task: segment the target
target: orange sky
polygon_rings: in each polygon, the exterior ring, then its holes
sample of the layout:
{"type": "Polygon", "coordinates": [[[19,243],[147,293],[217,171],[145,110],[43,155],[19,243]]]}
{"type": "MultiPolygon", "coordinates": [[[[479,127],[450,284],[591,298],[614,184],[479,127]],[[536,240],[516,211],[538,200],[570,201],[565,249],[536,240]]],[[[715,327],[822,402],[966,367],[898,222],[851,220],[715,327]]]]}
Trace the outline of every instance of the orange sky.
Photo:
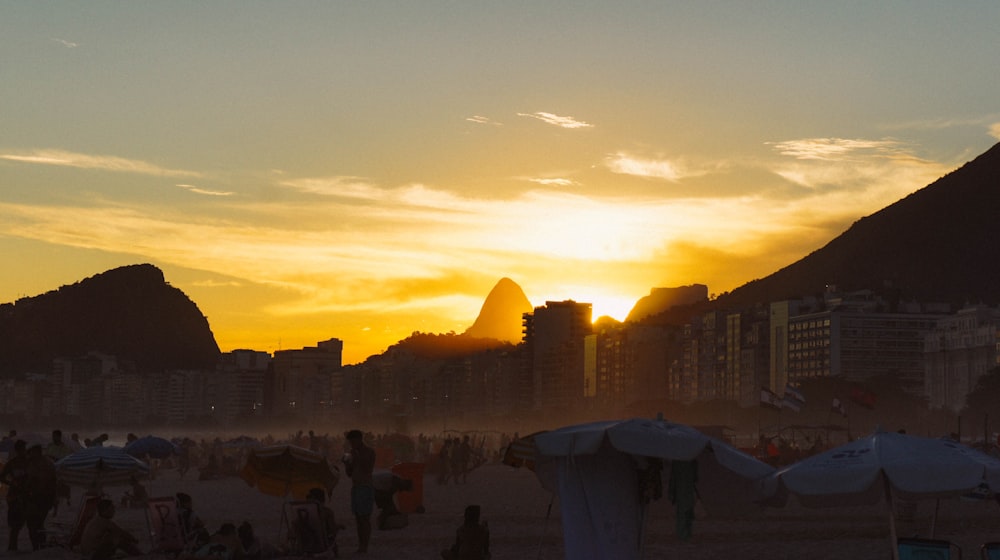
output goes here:
{"type": "Polygon", "coordinates": [[[704,283],[716,294],[775,271],[820,247],[859,219],[911,193],[989,148],[1000,136],[1000,75],[992,72],[1000,5],[909,4],[904,15],[887,3],[852,7],[786,2],[769,8],[735,3],[628,5],[553,2],[538,6],[433,2],[398,5],[359,3],[205,5],[21,3],[8,6],[0,23],[0,48],[7,54],[0,96],[0,249],[11,264],[0,269],[0,302],[41,293],[120,265],[153,262],[205,312],[222,350],[298,348],[333,337],[345,340],[345,363],[355,363],[414,332],[461,332],[471,324],[490,289],[504,275],[521,285],[534,306],[551,299],[592,302],[595,314],[621,318],[651,287],[704,283]]]}

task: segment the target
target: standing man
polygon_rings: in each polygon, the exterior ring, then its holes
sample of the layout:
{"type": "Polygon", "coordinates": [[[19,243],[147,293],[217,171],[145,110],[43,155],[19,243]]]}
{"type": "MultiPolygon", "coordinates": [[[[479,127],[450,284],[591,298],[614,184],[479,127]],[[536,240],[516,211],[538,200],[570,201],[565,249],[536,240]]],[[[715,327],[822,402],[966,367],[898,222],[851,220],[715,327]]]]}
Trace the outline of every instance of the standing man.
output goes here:
{"type": "Polygon", "coordinates": [[[56,503],[57,485],[58,484],[53,460],[43,454],[41,445],[34,445],[27,450],[28,466],[28,499],[25,511],[25,520],[33,550],[40,550],[45,545],[45,536],[44,525],[49,512],[56,503]]]}
{"type": "Polygon", "coordinates": [[[56,429],[51,432],[51,441],[45,449],[44,454],[54,462],[58,461],[63,458],[71,454],[74,450],[62,440],[62,430],[56,429]]]}
{"type": "Polygon", "coordinates": [[[26,513],[30,494],[29,481],[29,466],[26,448],[26,441],[18,439],[15,443],[9,460],[0,472],[0,483],[7,485],[7,522],[9,529],[8,546],[7,550],[13,552],[18,550],[18,543],[19,535],[26,522],[26,513]]]}
{"type": "Polygon", "coordinates": [[[371,532],[371,517],[374,507],[374,497],[373,474],[376,458],[375,450],[366,446],[363,440],[363,434],[360,430],[354,429],[345,433],[350,449],[343,459],[346,473],[352,480],[351,499],[351,508],[356,520],[358,540],[359,544],[358,553],[367,553],[371,532]]]}

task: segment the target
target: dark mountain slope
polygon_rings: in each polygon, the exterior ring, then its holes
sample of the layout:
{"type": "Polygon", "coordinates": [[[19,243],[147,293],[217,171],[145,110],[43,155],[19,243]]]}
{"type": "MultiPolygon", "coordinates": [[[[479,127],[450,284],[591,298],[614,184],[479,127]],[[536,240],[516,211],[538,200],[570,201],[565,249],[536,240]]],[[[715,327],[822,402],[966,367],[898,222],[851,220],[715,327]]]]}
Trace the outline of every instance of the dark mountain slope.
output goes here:
{"type": "Polygon", "coordinates": [[[922,189],[870,216],[861,219],[823,248],[765,278],[753,281],[717,299],[717,306],[727,307],[780,300],[818,293],[827,285],[836,285],[841,292],[869,288],[879,290],[888,287],[901,298],[929,302],[946,302],[959,305],[969,302],[1000,303],[1000,143],[979,157],[922,189]]]}
{"type": "Polygon", "coordinates": [[[180,290],[166,283],[162,271],[148,263],[118,268],[38,296],[20,299],[16,303],[0,305],[0,376],[30,371],[44,373],[51,371],[51,360],[56,357],[77,357],[92,351],[107,353],[135,363],[140,371],[153,372],[176,368],[213,368],[219,354],[219,349],[206,319],[195,304],[180,290]]]}

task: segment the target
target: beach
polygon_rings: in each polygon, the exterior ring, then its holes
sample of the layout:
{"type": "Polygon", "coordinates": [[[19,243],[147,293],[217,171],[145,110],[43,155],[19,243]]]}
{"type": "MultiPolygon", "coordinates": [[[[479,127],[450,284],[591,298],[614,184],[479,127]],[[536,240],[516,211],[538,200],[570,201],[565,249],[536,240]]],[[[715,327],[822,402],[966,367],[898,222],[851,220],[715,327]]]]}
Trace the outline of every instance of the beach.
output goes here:
{"type": "MultiPolygon", "coordinates": [[[[432,474],[424,476],[424,513],[410,513],[407,528],[374,532],[368,554],[356,554],[357,542],[349,506],[349,483],[341,480],[327,502],[346,528],[337,537],[342,558],[365,558],[373,560],[435,560],[452,541],[466,505],[475,504],[482,506],[482,518],[490,524],[493,559],[563,559],[559,501],[543,488],[530,470],[489,463],[471,472],[467,483],[439,485],[432,474]]],[[[810,509],[791,503],[783,508],[765,508],[746,516],[711,515],[698,505],[692,540],[681,542],[674,535],[674,516],[671,504],[664,498],[649,505],[642,558],[687,558],[729,560],[733,558],[784,558],[808,556],[812,560],[851,558],[857,560],[889,558],[889,528],[885,503],[862,507],[810,509]]],[[[172,469],[146,482],[151,496],[170,496],[183,491],[193,496],[195,510],[213,532],[223,523],[250,521],[260,539],[274,545],[281,539],[283,498],[264,495],[236,476],[200,481],[190,473],[183,479],[172,469]]],[[[977,557],[980,544],[1000,538],[1000,508],[994,500],[947,499],[940,501],[934,536],[959,543],[966,557],[977,557]]],[[[115,520],[139,538],[142,550],[151,548],[145,509],[119,507],[115,520]]],[[[919,502],[915,524],[900,528],[899,536],[928,536],[935,500],[919,502]]],[[[60,548],[14,553],[6,552],[7,530],[2,531],[0,557],[47,558],[80,558],[78,554],[60,548]]],[[[50,527],[72,523],[82,491],[74,489],[71,507],[62,504],[57,515],[49,518],[50,527]]],[[[118,502],[126,487],[106,488],[106,493],[118,502]]],[[[26,532],[21,533],[20,550],[31,550],[26,532]]]]}

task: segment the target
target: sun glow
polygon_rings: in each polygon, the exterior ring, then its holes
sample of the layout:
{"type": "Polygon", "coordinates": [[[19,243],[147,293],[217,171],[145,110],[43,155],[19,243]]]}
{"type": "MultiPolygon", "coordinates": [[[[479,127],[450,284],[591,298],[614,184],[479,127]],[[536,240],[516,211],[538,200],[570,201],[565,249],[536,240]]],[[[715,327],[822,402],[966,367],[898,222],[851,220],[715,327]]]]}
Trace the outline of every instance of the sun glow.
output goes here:
{"type": "Polygon", "coordinates": [[[605,296],[591,301],[593,312],[592,316],[594,321],[604,316],[608,316],[618,321],[624,321],[635,304],[636,300],[621,296],[605,296]]]}

